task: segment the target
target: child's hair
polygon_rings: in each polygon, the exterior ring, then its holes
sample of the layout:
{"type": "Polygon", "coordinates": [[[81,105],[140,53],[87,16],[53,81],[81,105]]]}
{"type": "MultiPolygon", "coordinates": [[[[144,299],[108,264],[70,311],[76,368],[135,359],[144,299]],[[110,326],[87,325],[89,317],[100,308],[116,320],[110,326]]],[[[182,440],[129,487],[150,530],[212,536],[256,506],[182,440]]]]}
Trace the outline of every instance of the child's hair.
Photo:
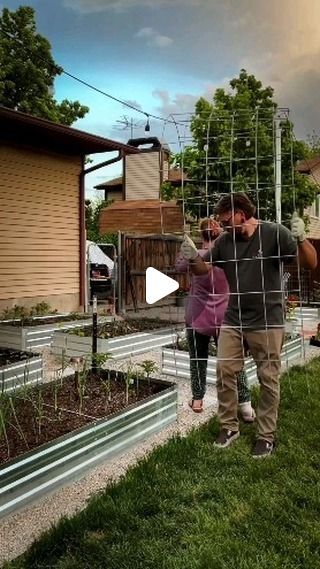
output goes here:
{"type": "Polygon", "coordinates": [[[223,195],[220,199],[215,209],[215,214],[220,215],[238,210],[242,210],[245,215],[246,219],[249,219],[255,215],[256,208],[246,193],[240,192],[235,193],[223,195]]]}
{"type": "Polygon", "coordinates": [[[216,237],[215,233],[214,232],[210,227],[210,218],[203,218],[205,219],[201,220],[199,228],[200,228],[200,233],[203,240],[207,242],[213,241],[216,237]]]}

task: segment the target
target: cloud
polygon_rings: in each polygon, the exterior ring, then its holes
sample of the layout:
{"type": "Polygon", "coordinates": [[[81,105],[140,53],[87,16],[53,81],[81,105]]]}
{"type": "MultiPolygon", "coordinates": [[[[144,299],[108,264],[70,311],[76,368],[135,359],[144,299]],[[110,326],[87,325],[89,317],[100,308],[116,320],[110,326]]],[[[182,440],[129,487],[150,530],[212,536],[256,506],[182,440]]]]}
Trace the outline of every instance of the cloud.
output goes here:
{"type": "MultiPolygon", "coordinates": [[[[198,86],[200,81],[213,81],[219,87],[224,75],[235,76],[242,67],[275,89],[275,100],[282,106],[289,107],[299,136],[306,134],[313,128],[320,130],[320,106],[317,100],[320,84],[320,36],[319,32],[320,12],[320,0],[267,0],[201,0],[63,0],[65,5],[82,14],[108,12],[108,21],[117,12],[127,12],[140,9],[137,20],[129,19],[132,26],[141,21],[153,27],[139,29],[138,38],[162,49],[162,69],[168,70],[168,75],[184,79],[183,93],[175,94],[159,90],[154,93],[161,112],[166,116],[172,112],[179,112],[181,108],[191,110],[198,96],[188,94],[187,78],[190,78],[190,93],[194,90],[193,78],[198,86]],[[157,28],[166,30],[163,36],[157,28]]],[[[137,51],[130,61],[138,61],[143,72],[143,65],[139,59],[140,55],[137,51]]],[[[132,28],[128,26],[128,41],[132,39],[132,28]]],[[[138,40],[134,45],[130,44],[133,49],[140,47],[138,40]]],[[[154,49],[149,62],[153,64],[154,49]]]]}
{"type": "Polygon", "coordinates": [[[152,9],[164,7],[171,7],[181,5],[185,6],[200,5],[204,0],[127,0],[64,0],[64,5],[67,7],[84,14],[102,12],[110,10],[121,12],[127,11],[139,7],[152,9]]]}
{"type": "Polygon", "coordinates": [[[205,84],[203,90],[197,94],[181,93],[177,93],[173,95],[170,95],[169,91],[165,89],[157,89],[152,92],[153,97],[161,103],[157,108],[157,112],[162,116],[166,118],[173,114],[176,120],[178,120],[180,115],[185,115],[183,119],[188,119],[194,111],[196,102],[197,102],[201,96],[210,101],[212,101],[213,94],[218,87],[227,88],[229,82],[229,78],[223,78],[217,83],[209,83],[205,84]]]}
{"type": "Polygon", "coordinates": [[[174,42],[173,40],[167,36],[161,35],[157,31],[150,27],[144,27],[139,30],[134,36],[141,39],[147,39],[147,45],[152,46],[163,48],[167,47],[174,42]]]}

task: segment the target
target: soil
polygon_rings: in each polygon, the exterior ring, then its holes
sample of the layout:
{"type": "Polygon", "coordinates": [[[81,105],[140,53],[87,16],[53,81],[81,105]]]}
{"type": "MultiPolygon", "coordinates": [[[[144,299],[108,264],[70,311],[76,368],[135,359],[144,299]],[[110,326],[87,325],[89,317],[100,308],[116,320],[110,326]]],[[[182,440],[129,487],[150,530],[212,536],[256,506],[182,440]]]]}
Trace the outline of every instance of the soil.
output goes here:
{"type": "Polygon", "coordinates": [[[11,364],[18,363],[25,360],[29,359],[35,355],[29,352],[24,352],[17,350],[12,349],[0,348],[0,367],[3,367],[11,364]]]}
{"type": "MultiPolygon", "coordinates": [[[[102,324],[98,324],[98,337],[106,339],[133,333],[155,330],[158,329],[170,328],[175,324],[159,319],[144,319],[129,319],[102,324]]],[[[92,326],[86,326],[84,327],[69,331],[68,333],[84,337],[92,337],[92,326]]]]}
{"type": "Polygon", "coordinates": [[[75,375],[47,384],[40,384],[35,387],[29,388],[25,394],[21,391],[10,398],[6,395],[0,396],[2,412],[0,418],[0,465],[26,452],[83,426],[94,422],[99,419],[110,416],[117,412],[167,388],[169,384],[153,379],[149,382],[134,375],[133,384],[129,385],[127,400],[126,393],[125,374],[114,370],[100,370],[98,374],[93,374],[91,370],[86,375],[82,408],[80,406],[79,388],[76,388],[75,375]],[[15,405],[13,412],[11,402],[15,405]],[[5,431],[3,427],[3,419],[5,423],[5,431]]]}
{"type": "Polygon", "coordinates": [[[5,325],[18,327],[31,326],[38,326],[48,324],[60,323],[73,321],[80,320],[92,319],[92,315],[73,313],[63,316],[59,315],[55,316],[51,316],[38,318],[28,317],[14,321],[8,322],[0,322],[0,323],[5,325]]]}

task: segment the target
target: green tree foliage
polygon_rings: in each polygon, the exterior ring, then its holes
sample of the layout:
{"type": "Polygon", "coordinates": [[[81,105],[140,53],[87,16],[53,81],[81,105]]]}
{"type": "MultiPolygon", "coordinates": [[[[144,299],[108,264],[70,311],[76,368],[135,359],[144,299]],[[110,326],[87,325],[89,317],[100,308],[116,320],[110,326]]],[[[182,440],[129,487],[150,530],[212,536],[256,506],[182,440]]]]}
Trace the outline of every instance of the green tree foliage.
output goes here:
{"type": "MultiPolygon", "coordinates": [[[[201,97],[196,104],[194,116],[191,122],[193,144],[174,157],[174,165],[183,168],[193,182],[185,185],[184,192],[187,200],[186,209],[196,215],[207,215],[207,201],[209,196],[210,213],[220,194],[235,191],[247,191],[259,207],[259,217],[271,220],[275,218],[275,170],[274,166],[275,146],[275,133],[274,118],[277,106],[273,99],[273,88],[263,87],[261,82],[242,69],[239,76],[230,81],[230,90],[217,89],[214,94],[212,103],[201,97]]],[[[298,161],[306,156],[306,144],[293,138],[293,124],[285,117],[281,122],[282,137],[282,211],[283,221],[287,222],[295,207],[301,212],[304,206],[311,205],[318,191],[317,187],[306,177],[298,173],[294,167],[298,161]]]]}
{"type": "Polygon", "coordinates": [[[306,144],[306,158],[309,158],[320,157],[320,137],[314,130],[312,134],[313,135],[309,134],[307,137],[306,144]]]}
{"type": "Polygon", "coordinates": [[[23,6],[14,11],[4,8],[0,17],[0,104],[10,108],[25,112],[63,124],[70,125],[79,118],[83,118],[89,109],[78,101],[73,102],[66,99],[59,103],[53,98],[54,79],[62,73],[62,68],[56,64],[51,54],[51,46],[48,40],[37,32],[35,20],[35,12],[31,7],[23,6]]]}
{"type": "Polygon", "coordinates": [[[109,206],[112,202],[112,200],[104,201],[106,200],[98,200],[92,203],[91,200],[86,200],[85,208],[86,222],[87,239],[96,243],[113,243],[117,248],[118,242],[118,235],[111,233],[101,233],[99,227],[99,221],[101,210],[109,206]]]}

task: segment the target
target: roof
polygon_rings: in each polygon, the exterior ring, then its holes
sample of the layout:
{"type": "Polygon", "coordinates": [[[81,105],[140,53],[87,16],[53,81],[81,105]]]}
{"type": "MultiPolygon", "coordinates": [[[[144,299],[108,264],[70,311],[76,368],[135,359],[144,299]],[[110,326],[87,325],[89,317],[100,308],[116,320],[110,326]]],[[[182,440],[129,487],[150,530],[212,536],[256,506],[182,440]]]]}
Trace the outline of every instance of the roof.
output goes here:
{"type": "MultiPolygon", "coordinates": [[[[94,186],[95,189],[106,189],[115,186],[122,186],[123,182],[123,177],[121,176],[119,177],[118,177],[94,186]]],[[[122,192],[122,187],[120,189],[122,192]]]]}
{"type": "Polygon", "coordinates": [[[4,107],[0,105],[0,141],[36,147],[40,149],[47,149],[64,154],[75,155],[83,155],[104,152],[121,151],[125,154],[140,152],[135,148],[128,145],[95,135],[67,126],[56,123],[43,118],[35,117],[25,113],[4,107]]]}
{"type": "Polygon", "coordinates": [[[320,156],[312,158],[303,160],[299,162],[297,166],[297,170],[301,173],[309,173],[313,170],[318,166],[320,166],[320,156]]]}

